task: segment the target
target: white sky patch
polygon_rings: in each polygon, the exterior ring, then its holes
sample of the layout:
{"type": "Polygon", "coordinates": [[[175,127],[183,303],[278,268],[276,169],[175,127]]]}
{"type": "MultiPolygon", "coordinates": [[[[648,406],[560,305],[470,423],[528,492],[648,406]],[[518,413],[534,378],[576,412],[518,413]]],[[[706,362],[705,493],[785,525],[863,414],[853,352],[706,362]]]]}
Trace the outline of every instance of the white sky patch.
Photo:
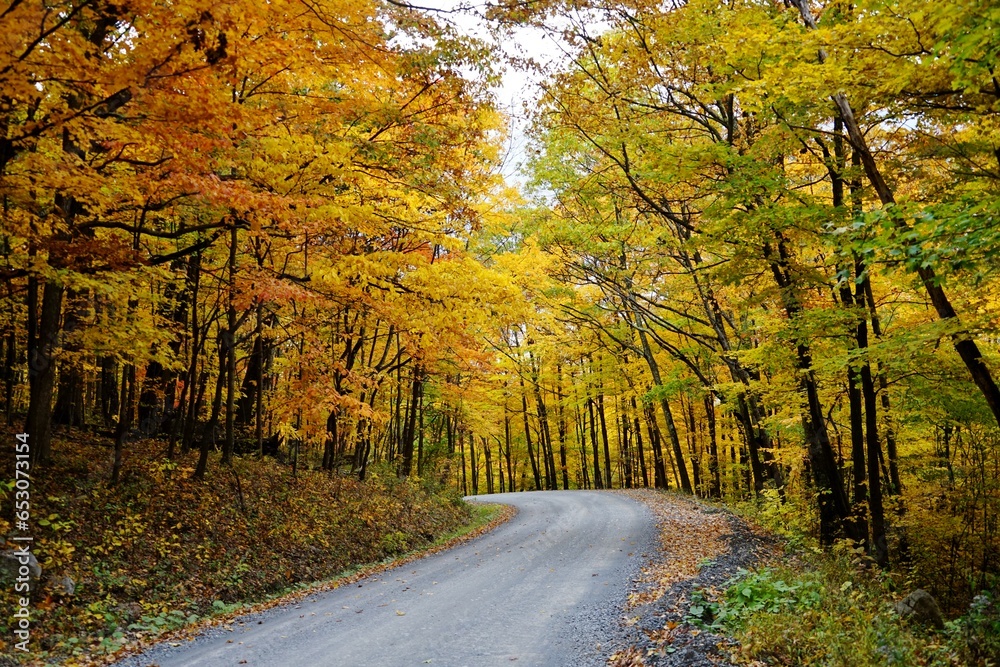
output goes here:
{"type": "MultiPolygon", "coordinates": [[[[472,5],[458,0],[415,0],[417,6],[448,11],[438,17],[450,22],[464,34],[475,37],[495,46],[508,59],[532,59],[548,71],[566,61],[564,46],[546,31],[531,27],[521,27],[498,42],[481,16],[485,9],[483,4],[472,5]]],[[[502,83],[494,90],[498,105],[510,120],[508,143],[502,168],[502,175],[512,185],[523,186],[528,178],[522,169],[527,157],[528,139],[528,127],[532,110],[536,108],[540,93],[539,84],[545,75],[506,63],[498,63],[497,69],[503,72],[502,83]]]]}

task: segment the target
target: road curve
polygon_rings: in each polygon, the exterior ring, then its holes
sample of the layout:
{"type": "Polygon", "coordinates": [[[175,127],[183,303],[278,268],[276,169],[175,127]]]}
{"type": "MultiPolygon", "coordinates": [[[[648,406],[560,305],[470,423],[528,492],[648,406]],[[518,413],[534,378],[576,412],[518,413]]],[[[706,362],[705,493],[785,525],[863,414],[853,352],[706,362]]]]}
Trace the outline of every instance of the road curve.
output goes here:
{"type": "Polygon", "coordinates": [[[236,620],[229,631],[216,628],[181,646],[159,645],[118,664],[124,667],[155,665],[162,667],[209,665],[365,667],[404,667],[428,664],[434,667],[483,667],[498,666],[580,667],[605,665],[611,642],[615,639],[628,584],[656,542],[652,516],[642,504],[617,493],[583,491],[550,491],[480,496],[481,501],[510,503],[519,509],[517,516],[492,532],[457,547],[359,581],[352,585],[313,595],[300,602],[236,620]]]}

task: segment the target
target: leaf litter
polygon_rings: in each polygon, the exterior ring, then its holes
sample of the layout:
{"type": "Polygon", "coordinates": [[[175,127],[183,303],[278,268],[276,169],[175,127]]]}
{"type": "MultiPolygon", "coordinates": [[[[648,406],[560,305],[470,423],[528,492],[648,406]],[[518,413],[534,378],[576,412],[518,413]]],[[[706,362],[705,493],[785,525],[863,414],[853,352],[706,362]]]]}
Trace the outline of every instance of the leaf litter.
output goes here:
{"type": "Polygon", "coordinates": [[[647,489],[617,491],[647,505],[655,516],[659,535],[659,551],[642,570],[629,595],[626,616],[627,647],[616,652],[609,658],[608,667],[733,667],[730,656],[736,646],[734,639],[703,630],[686,622],[692,590],[703,590],[708,598],[720,597],[725,583],[741,569],[749,569],[777,560],[781,552],[778,540],[749,525],[745,520],[709,503],[678,494],[647,489]]]}

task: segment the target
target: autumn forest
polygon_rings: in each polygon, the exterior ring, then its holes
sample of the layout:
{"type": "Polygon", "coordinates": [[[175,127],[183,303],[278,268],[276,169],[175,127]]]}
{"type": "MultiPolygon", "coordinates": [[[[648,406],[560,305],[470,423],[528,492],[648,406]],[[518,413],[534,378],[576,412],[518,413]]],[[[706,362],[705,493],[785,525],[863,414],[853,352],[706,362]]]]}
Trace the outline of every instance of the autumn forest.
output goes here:
{"type": "MultiPolygon", "coordinates": [[[[181,1],[9,0],[0,7],[0,410],[11,449],[17,432],[30,436],[37,557],[42,569],[71,572],[88,604],[47,597],[51,655],[79,654],[68,641],[74,622],[107,651],[116,639],[99,629],[158,617],[181,588],[148,595],[123,562],[180,557],[182,547],[164,534],[130,554],[110,549],[189,515],[194,526],[235,497],[232,533],[279,540],[258,525],[291,487],[308,489],[300,537],[307,542],[336,524],[346,537],[372,532],[372,552],[345,552],[337,567],[405,549],[410,531],[434,536],[469,520],[457,496],[554,489],[667,489],[742,510],[787,538],[831,554],[846,549],[868,575],[928,589],[951,618],[964,613],[1000,576],[1000,91],[1000,7],[984,0],[732,0],[544,0],[471,6],[493,39],[470,37],[446,12],[388,0],[181,1]],[[534,67],[538,79],[520,182],[501,176],[513,128],[495,93],[505,68],[534,67]],[[562,58],[531,63],[506,60],[497,45],[527,27],[561,44],[562,58]],[[156,508],[137,509],[140,496],[161,498],[156,508]],[[398,525],[376,528],[377,516],[398,517],[398,525]],[[130,610],[122,602],[142,597],[153,604],[130,610]]],[[[266,581],[219,564],[217,577],[182,593],[209,606],[329,574],[319,560],[297,561],[287,572],[266,581]]],[[[14,463],[7,456],[0,477],[0,534],[13,535],[14,463]]]]}

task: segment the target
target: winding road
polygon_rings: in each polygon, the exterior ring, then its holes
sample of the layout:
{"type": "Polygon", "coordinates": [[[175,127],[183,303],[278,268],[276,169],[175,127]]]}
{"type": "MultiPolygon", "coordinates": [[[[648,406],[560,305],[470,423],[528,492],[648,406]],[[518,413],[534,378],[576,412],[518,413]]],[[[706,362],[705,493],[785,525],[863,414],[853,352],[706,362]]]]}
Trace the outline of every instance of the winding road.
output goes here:
{"type": "Polygon", "coordinates": [[[638,572],[643,556],[655,547],[653,517],[643,504],[616,493],[584,491],[550,491],[482,496],[481,501],[509,503],[519,509],[516,517],[489,533],[454,548],[369,577],[354,584],[308,597],[300,602],[237,619],[229,629],[215,628],[180,646],[159,645],[117,664],[124,666],[252,666],[401,667],[428,665],[436,667],[487,667],[501,665],[559,667],[603,666],[619,633],[619,622],[630,582],[638,572]]]}

